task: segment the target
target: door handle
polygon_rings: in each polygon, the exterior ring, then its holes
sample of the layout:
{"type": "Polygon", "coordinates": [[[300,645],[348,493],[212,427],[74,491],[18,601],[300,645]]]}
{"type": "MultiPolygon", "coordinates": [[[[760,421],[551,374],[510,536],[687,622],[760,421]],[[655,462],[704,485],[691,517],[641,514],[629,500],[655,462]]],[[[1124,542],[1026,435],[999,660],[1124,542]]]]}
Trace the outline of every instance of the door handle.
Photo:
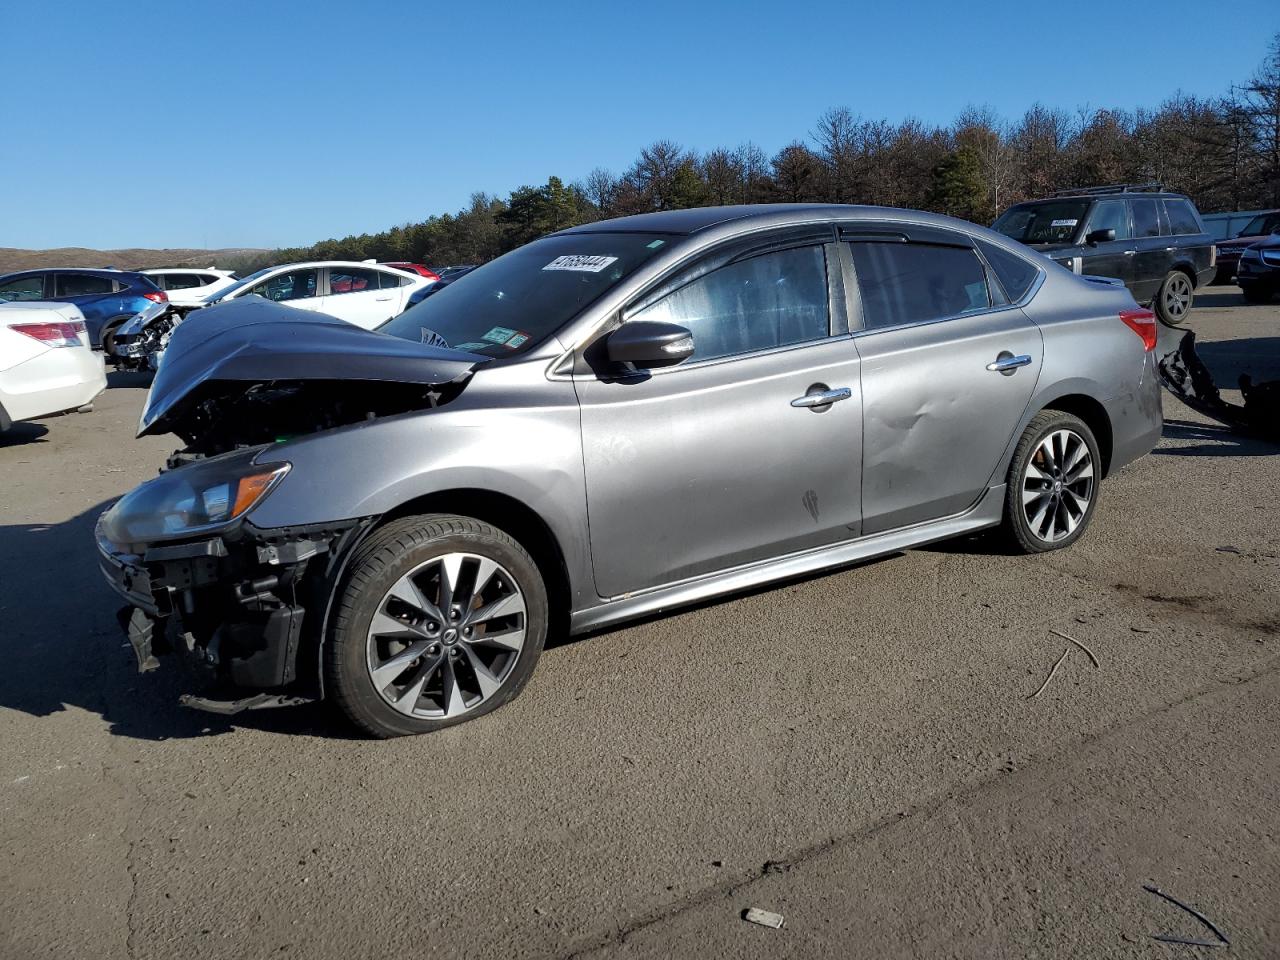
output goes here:
{"type": "Polygon", "coordinates": [[[826,407],[833,403],[850,398],[852,394],[851,389],[847,387],[842,387],[810,393],[792,400],[789,405],[798,408],[809,408],[826,407]]]}
{"type": "Polygon", "coordinates": [[[379,297],[375,298],[377,302],[384,302],[392,300],[392,296],[387,296],[385,297],[379,297]]]}
{"type": "Polygon", "coordinates": [[[1136,249],[1134,250],[1127,250],[1123,251],[1123,255],[1128,256],[1132,256],[1136,255],[1136,249]]]}
{"type": "Polygon", "coordinates": [[[986,370],[993,372],[1007,373],[1011,374],[1018,368],[1032,363],[1032,357],[1028,355],[1013,355],[1003,352],[996,360],[986,365],[986,370]]]}

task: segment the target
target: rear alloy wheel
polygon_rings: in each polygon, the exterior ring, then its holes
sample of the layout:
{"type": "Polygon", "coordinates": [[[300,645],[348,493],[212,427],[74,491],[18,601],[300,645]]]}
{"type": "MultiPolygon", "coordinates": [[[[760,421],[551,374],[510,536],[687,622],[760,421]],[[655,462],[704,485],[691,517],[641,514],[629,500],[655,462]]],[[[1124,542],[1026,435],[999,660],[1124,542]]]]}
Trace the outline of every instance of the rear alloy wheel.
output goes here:
{"type": "Polygon", "coordinates": [[[398,520],[379,531],[358,552],[338,601],[325,664],[338,703],[356,724],[379,738],[426,732],[484,715],[514,697],[526,683],[545,640],[548,619],[545,587],[534,562],[518,543],[496,528],[470,518],[436,515],[398,520]]]}
{"type": "Polygon", "coordinates": [[[126,315],[113,318],[107,321],[103,328],[102,342],[102,347],[106,356],[113,357],[112,351],[114,346],[115,335],[119,327],[123,325],[130,317],[126,315]]]}
{"type": "Polygon", "coordinates": [[[1161,321],[1170,326],[1179,326],[1185,322],[1191,309],[1194,297],[1194,289],[1191,279],[1183,272],[1176,270],[1170,272],[1165,278],[1155,299],[1154,306],[1161,321]]]}
{"type": "Polygon", "coordinates": [[[1011,464],[1007,484],[1004,526],[1012,545],[1020,552],[1033,553],[1057,549],[1070,545],[1084,534],[1096,505],[1101,466],[1097,443],[1090,428],[1076,416],[1060,411],[1046,410],[1034,417],[1020,440],[1011,464]]]}

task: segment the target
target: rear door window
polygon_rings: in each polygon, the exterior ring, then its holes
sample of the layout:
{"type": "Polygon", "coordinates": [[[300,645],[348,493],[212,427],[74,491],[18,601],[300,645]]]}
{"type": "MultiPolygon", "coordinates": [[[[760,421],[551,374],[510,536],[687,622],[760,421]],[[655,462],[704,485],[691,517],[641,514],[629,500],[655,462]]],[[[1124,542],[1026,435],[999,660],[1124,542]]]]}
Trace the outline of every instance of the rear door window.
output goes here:
{"type": "Polygon", "coordinates": [[[199,275],[193,274],[167,274],[160,277],[152,277],[153,280],[162,279],[164,284],[163,288],[167,290],[176,290],[189,289],[205,285],[208,281],[199,275]]]}
{"type": "Polygon", "coordinates": [[[115,291],[115,285],[110,278],[92,275],[67,273],[55,275],[55,297],[67,297],[90,296],[109,294],[115,291]]]}
{"type": "Polygon", "coordinates": [[[1010,301],[1017,302],[1027,293],[1039,275],[1039,270],[1035,265],[1020,257],[992,244],[982,241],[977,241],[979,247],[1010,301]]]}
{"type": "Polygon", "coordinates": [[[379,290],[379,271],[357,268],[347,268],[329,267],[329,290],[331,294],[341,294],[379,290]]]}
{"type": "Polygon", "coordinates": [[[864,328],[872,330],[934,321],[989,309],[991,302],[985,271],[975,252],[969,248],[916,243],[856,241],[849,244],[862,300],[864,328]]]}
{"type": "Polygon", "coordinates": [[[1167,199],[1165,205],[1171,235],[1188,235],[1202,233],[1203,229],[1194,209],[1189,201],[1177,199],[1167,199]]]}
{"type": "Polygon", "coordinates": [[[378,271],[381,289],[390,289],[398,287],[408,282],[408,278],[400,277],[389,272],[382,271],[378,271]]]}
{"type": "Polygon", "coordinates": [[[642,320],[675,323],[692,331],[694,343],[694,360],[706,360],[824,339],[829,335],[828,288],[824,248],[816,245],[776,251],[733,262],[699,277],[627,317],[628,321],[642,320]]]}
{"type": "Polygon", "coordinates": [[[1132,207],[1135,238],[1156,237],[1161,235],[1159,207],[1159,201],[1155,198],[1135,198],[1129,201],[1132,207]]]}

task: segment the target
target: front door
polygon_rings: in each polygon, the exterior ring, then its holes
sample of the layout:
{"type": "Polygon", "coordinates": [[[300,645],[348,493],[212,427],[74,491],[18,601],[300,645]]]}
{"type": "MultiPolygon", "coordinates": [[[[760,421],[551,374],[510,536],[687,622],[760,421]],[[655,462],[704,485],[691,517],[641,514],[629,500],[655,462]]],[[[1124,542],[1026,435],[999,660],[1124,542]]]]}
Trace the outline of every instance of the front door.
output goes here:
{"type": "Polygon", "coordinates": [[[627,377],[605,371],[576,380],[581,409],[591,547],[598,594],[613,597],[851,538],[859,535],[861,432],[858,359],[848,335],[832,336],[832,310],[843,327],[843,301],[830,296],[827,270],[838,271],[834,244],[808,243],[733,260],[684,283],[664,284],[671,292],[624,312],[626,320],[661,320],[682,325],[694,333],[695,355],[681,365],[627,377]],[[837,390],[845,397],[822,406],[804,405],[807,394],[837,390]]]}
{"type": "Polygon", "coordinates": [[[1135,250],[1132,239],[1132,231],[1127,203],[1124,199],[1098,201],[1093,207],[1084,236],[1098,230],[1111,229],[1115,231],[1115,240],[1082,245],[1081,274],[1121,279],[1132,290],[1134,278],[1133,270],[1135,250]]]}
{"type": "Polygon", "coordinates": [[[1132,207],[1134,227],[1134,282],[1131,287],[1135,298],[1142,303],[1147,303],[1155,297],[1172,266],[1175,252],[1168,234],[1163,205],[1157,197],[1134,197],[1129,200],[1132,207]]]}
{"type": "Polygon", "coordinates": [[[1042,363],[1040,330],[1015,306],[1000,306],[976,252],[958,244],[856,241],[849,244],[860,298],[863,330],[854,338],[861,358],[864,428],[863,533],[870,534],[953,515],[975,504],[983,494],[1028,404],[1042,363]]]}

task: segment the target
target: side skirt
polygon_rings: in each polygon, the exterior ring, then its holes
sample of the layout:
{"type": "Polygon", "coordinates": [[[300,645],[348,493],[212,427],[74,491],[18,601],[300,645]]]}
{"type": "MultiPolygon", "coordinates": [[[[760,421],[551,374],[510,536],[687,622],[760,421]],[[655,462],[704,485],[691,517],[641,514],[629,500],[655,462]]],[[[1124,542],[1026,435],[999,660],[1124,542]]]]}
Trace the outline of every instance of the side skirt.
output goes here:
{"type": "Polygon", "coordinates": [[[1006,485],[1000,484],[989,488],[978,503],[961,514],[770,560],[758,562],[715,574],[624,596],[572,614],[570,632],[574,634],[696,603],[713,597],[753,588],[763,584],[870,559],[996,526],[1002,521],[1006,485]]]}

